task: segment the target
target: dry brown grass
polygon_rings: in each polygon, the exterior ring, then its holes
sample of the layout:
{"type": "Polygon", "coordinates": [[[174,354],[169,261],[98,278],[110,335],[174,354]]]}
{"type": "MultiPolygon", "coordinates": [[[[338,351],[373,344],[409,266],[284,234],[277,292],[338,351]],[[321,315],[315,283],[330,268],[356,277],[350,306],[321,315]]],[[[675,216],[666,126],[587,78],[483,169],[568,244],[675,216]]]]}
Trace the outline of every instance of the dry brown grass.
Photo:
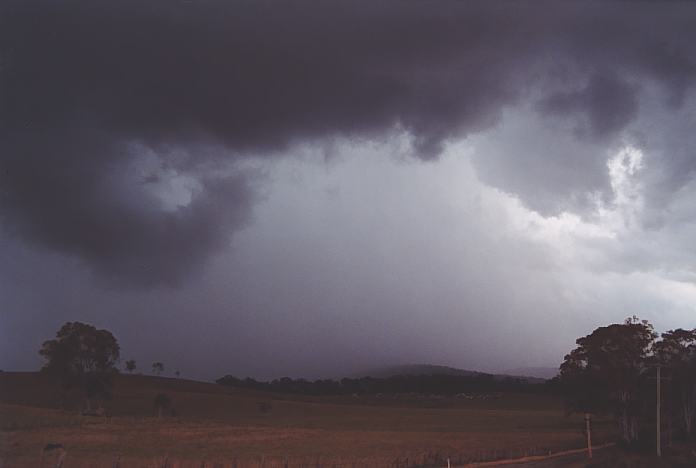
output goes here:
{"type": "MultiPolygon", "coordinates": [[[[122,467],[153,467],[168,457],[169,466],[200,466],[204,461],[212,468],[214,462],[226,467],[289,466],[295,467],[412,466],[450,456],[454,461],[515,456],[580,447],[583,443],[581,419],[564,417],[559,400],[553,397],[509,395],[500,400],[468,401],[449,399],[433,402],[403,402],[333,398],[292,398],[251,392],[240,392],[210,384],[139,377],[126,377],[118,380],[114,399],[109,406],[110,418],[79,417],[76,412],[50,409],[51,389],[47,383],[42,390],[18,391],[32,379],[23,375],[18,383],[1,376],[0,384],[0,426],[3,430],[0,447],[5,468],[36,466],[41,447],[50,442],[63,444],[68,450],[65,467],[110,467],[120,454],[122,467]],[[152,397],[161,390],[170,395],[179,416],[159,420],[153,417],[152,397]],[[257,405],[260,400],[271,403],[270,413],[262,413],[257,405]]],[[[609,436],[607,425],[597,428],[595,439],[598,443],[609,436]]]]}

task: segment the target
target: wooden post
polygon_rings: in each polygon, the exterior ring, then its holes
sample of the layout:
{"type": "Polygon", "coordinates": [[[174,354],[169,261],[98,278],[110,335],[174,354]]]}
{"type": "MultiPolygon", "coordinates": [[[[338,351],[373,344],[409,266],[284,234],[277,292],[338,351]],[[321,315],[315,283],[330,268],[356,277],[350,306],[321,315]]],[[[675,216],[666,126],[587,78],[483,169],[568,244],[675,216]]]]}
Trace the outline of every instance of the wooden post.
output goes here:
{"type": "Polygon", "coordinates": [[[590,414],[585,412],[586,433],[588,452],[588,458],[592,458],[592,450],[591,433],[591,429],[590,414]]]}
{"type": "Polygon", "coordinates": [[[661,457],[661,422],[660,418],[661,414],[661,384],[660,386],[661,378],[661,369],[659,365],[657,366],[656,389],[656,451],[657,457],[661,457]]]}
{"type": "Polygon", "coordinates": [[[56,464],[55,467],[56,468],[62,468],[65,460],[66,454],[67,456],[67,451],[63,449],[61,451],[56,464]]]}

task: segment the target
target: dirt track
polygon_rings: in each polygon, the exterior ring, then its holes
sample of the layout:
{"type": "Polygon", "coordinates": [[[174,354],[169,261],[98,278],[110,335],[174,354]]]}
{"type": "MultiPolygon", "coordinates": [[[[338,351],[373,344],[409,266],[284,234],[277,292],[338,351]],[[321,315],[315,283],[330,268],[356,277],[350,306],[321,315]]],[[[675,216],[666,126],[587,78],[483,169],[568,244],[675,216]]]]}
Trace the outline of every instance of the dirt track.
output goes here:
{"type": "Polygon", "coordinates": [[[608,457],[613,451],[614,444],[606,444],[595,448],[592,461],[588,459],[587,452],[583,449],[573,450],[562,453],[557,453],[547,457],[542,456],[536,457],[527,457],[523,459],[494,462],[466,465],[468,467],[492,467],[501,467],[505,466],[516,467],[534,467],[539,468],[568,467],[576,468],[585,467],[590,462],[597,462],[608,457]]]}

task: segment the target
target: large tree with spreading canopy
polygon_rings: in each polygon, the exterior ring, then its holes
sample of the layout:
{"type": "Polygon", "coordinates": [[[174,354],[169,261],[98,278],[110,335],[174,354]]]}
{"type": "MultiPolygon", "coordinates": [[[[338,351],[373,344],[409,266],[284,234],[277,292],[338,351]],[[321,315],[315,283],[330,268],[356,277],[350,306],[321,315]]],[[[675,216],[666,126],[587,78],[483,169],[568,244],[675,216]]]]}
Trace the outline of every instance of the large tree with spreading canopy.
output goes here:
{"type": "Polygon", "coordinates": [[[108,397],[110,393],[111,376],[118,371],[116,367],[120,354],[120,350],[117,340],[109,330],[100,330],[91,325],[79,322],[67,322],[58,331],[55,339],[44,342],[38,353],[47,360],[42,370],[59,378],[65,388],[77,387],[83,389],[87,407],[90,410],[92,397],[108,397]]]}
{"type": "Polygon", "coordinates": [[[633,317],[620,324],[614,324],[594,330],[590,335],[580,338],[576,342],[578,346],[566,356],[561,366],[561,381],[569,391],[569,403],[571,410],[588,413],[614,415],[619,425],[621,437],[625,443],[632,444],[638,440],[641,409],[641,382],[645,375],[653,345],[657,336],[651,324],[644,320],[633,317]]]}

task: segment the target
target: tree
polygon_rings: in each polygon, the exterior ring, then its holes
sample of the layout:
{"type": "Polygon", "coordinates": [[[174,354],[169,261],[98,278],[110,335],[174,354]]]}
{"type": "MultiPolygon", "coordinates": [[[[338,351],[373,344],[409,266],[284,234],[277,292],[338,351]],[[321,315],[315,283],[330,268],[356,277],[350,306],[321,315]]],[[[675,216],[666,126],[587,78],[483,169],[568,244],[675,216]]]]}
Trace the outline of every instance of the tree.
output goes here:
{"type": "Polygon", "coordinates": [[[177,378],[181,377],[180,376],[180,371],[178,370],[176,370],[175,373],[174,373],[177,378]]]}
{"type": "Polygon", "coordinates": [[[570,396],[568,402],[571,410],[591,413],[610,413],[614,415],[619,425],[624,442],[631,444],[638,440],[638,425],[640,414],[640,385],[656,335],[651,324],[633,317],[628,319],[622,324],[614,324],[596,329],[591,334],[576,340],[578,347],[566,355],[561,367],[561,381],[570,396]]]}
{"type": "Polygon", "coordinates": [[[152,370],[154,374],[160,375],[164,370],[164,364],[161,362],[154,362],[152,365],[152,370]]]}
{"type": "Polygon", "coordinates": [[[161,418],[162,416],[163,410],[167,409],[171,407],[171,400],[167,394],[163,393],[159,393],[154,397],[153,404],[158,413],[158,417],[161,418]]]}
{"type": "Polygon", "coordinates": [[[87,410],[91,408],[91,398],[98,396],[106,398],[110,395],[111,381],[111,376],[117,372],[116,365],[119,359],[120,349],[115,337],[108,330],[98,330],[94,326],[78,322],[66,322],[56,334],[56,339],[45,341],[38,353],[47,361],[41,370],[57,376],[65,388],[80,387],[84,392],[86,400],[87,410]]]}
{"type": "Polygon", "coordinates": [[[132,359],[131,360],[127,360],[125,363],[126,370],[130,373],[132,373],[136,368],[136,361],[132,359]]]}
{"type": "Polygon", "coordinates": [[[655,361],[667,371],[671,379],[672,398],[670,400],[679,402],[680,409],[679,414],[684,426],[684,430],[689,438],[694,434],[694,420],[696,416],[696,329],[692,330],[675,329],[662,334],[662,340],[657,342],[654,347],[655,361]]]}

